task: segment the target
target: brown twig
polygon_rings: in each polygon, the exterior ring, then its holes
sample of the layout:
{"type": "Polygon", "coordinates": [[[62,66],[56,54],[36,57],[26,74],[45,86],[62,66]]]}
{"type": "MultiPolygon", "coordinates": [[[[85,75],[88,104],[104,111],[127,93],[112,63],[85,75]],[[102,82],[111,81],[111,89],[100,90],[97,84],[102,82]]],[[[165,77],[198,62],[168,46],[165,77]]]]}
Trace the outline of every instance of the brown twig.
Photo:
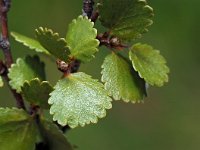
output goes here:
{"type": "Polygon", "coordinates": [[[93,11],[94,1],[92,0],[83,0],[83,16],[88,16],[88,18],[91,18],[93,11]]]}
{"type": "MultiPolygon", "coordinates": [[[[16,100],[17,106],[19,108],[21,108],[25,110],[26,109],[21,95],[16,92],[15,90],[11,89],[10,85],[8,84],[9,87],[12,93],[16,100]]],[[[4,79],[7,83],[9,83],[9,79],[7,75],[8,73],[6,65],[1,61],[0,62],[0,74],[4,79]]]]}
{"type": "Polygon", "coordinates": [[[10,51],[9,34],[8,30],[7,15],[8,12],[10,7],[10,0],[0,0],[0,15],[1,29],[2,33],[0,43],[0,45],[4,53],[5,59],[6,64],[7,68],[11,68],[10,67],[13,62],[13,59],[10,51]]]}
{"type": "Polygon", "coordinates": [[[94,0],[83,0],[83,16],[86,16],[91,19],[92,22],[96,22],[97,18],[98,20],[99,15],[99,11],[98,10],[94,10],[94,3],[95,5],[94,0]]]}
{"type": "Polygon", "coordinates": [[[69,75],[71,73],[76,73],[78,70],[80,66],[81,61],[80,63],[80,61],[73,58],[69,59],[68,63],[66,63],[66,62],[59,59],[56,60],[58,71],[59,69],[62,73],[63,72],[64,75],[63,76],[65,77],[69,75]]]}
{"type": "Polygon", "coordinates": [[[121,50],[128,47],[127,45],[123,44],[122,43],[120,39],[114,36],[110,36],[110,33],[108,32],[106,32],[102,34],[98,34],[97,37],[97,38],[100,42],[100,46],[104,45],[105,46],[111,49],[114,49],[121,50]]]}
{"type": "MultiPolygon", "coordinates": [[[[6,81],[9,82],[9,79],[7,75],[9,69],[13,63],[13,58],[11,52],[9,40],[8,22],[7,18],[7,14],[9,10],[11,2],[11,0],[0,0],[0,16],[1,30],[2,32],[0,42],[0,48],[2,49],[5,59],[5,64],[2,63],[4,62],[1,62],[2,66],[4,66],[4,72],[1,74],[6,81]]],[[[19,94],[9,86],[12,93],[16,100],[17,104],[18,107],[21,108],[25,109],[25,106],[21,95],[19,94]]]]}
{"type": "Polygon", "coordinates": [[[99,16],[99,11],[97,10],[95,11],[94,11],[91,17],[91,21],[95,23],[97,20],[99,16]]]}

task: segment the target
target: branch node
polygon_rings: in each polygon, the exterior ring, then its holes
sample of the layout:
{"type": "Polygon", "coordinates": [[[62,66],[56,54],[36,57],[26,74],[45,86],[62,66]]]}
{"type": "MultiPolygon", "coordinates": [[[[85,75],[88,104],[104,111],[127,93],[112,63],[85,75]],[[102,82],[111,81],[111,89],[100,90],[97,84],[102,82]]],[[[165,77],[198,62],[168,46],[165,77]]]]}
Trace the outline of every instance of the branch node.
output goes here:
{"type": "Polygon", "coordinates": [[[72,58],[68,61],[70,62],[65,62],[59,59],[58,58],[56,62],[57,64],[58,70],[59,70],[64,73],[64,76],[66,76],[70,74],[70,73],[74,73],[77,72],[80,66],[80,61],[77,60],[73,58],[72,58]]]}
{"type": "Polygon", "coordinates": [[[0,46],[3,51],[8,51],[10,48],[10,41],[9,43],[8,39],[2,38],[2,34],[0,37],[0,46]]]}
{"type": "Polygon", "coordinates": [[[105,33],[98,34],[96,38],[100,41],[100,46],[104,45],[105,46],[111,49],[114,49],[121,50],[128,47],[127,45],[123,44],[122,43],[122,42],[119,38],[114,36],[110,36],[110,33],[109,32],[105,32],[105,33]]]}
{"type": "Polygon", "coordinates": [[[82,9],[83,13],[83,16],[88,16],[89,19],[92,15],[93,11],[94,1],[92,0],[83,0],[83,11],[82,9]]]}
{"type": "Polygon", "coordinates": [[[1,8],[2,6],[2,13],[7,13],[9,10],[11,6],[11,0],[3,0],[2,4],[1,8]]]}

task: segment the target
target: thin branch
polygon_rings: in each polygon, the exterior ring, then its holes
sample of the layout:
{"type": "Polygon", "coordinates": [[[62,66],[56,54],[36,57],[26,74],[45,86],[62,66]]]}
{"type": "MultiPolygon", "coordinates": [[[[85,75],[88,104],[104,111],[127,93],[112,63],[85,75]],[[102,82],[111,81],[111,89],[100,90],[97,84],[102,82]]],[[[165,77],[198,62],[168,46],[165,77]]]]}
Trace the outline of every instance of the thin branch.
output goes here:
{"type": "Polygon", "coordinates": [[[17,106],[19,108],[21,108],[25,110],[26,109],[24,104],[22,96],[15,91],[17,90],[13,90],[8,83],[9,83],[9,79],[7,75],[8,74],[7,67],[2,63],[4,62],[0,61],[0,74],[4,79],[7,83],[12,93],[16,100],[17,106]]]}
{"type": "Polygon", "coordinates": [[[10,51],[9,34],[8,27],[7,14],[9,10],[10,6],[10,0],[0,0],[0,15],[1,29],[2,33],[0,41],[0,46],[4,53],[5,59],[6,64],[7,68],[10,68],[12,63],[13,63],[13,59],[10,51]]]}
{"type": "MultiPolygon", "coordinates": [[[[3,78],[7,81],[8,84],[9,80],[9,79],[7,75],[8,74],[8,70],[11,66],[13,63],[13,58],[11,52],[9,38],[8,23],[7,14],[10,8],[11,0],[0,0],[0,15],[1,29],[2,33],[0,39],[0,47],[3,51],[3,52],[5,59],[5,65],[4,63],[5,68],[4,73],[2,73],[3,78]]],[[[21,95],[19,94],[9,86],[11,91],[17,102],[17,106],[20,108],[26,109],[21,95]]]]}

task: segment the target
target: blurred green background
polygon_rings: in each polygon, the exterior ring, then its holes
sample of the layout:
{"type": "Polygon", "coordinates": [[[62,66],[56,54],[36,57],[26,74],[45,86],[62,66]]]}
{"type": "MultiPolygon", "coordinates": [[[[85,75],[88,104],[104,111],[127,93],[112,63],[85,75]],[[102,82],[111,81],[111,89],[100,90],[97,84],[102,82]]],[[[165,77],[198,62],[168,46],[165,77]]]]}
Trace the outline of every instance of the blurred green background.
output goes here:
{"type": "MultiPolygon", "coordinates": [[[[200,0],[149,0],[149,4],[153,7],[155,12],[154,25],[150,28],[150,32],[144,35],[140,41],[153,45],[157,49],[161,50],[161,52],[166,58],[171,69],[170,78],[170,82],[162,88],[155,88],[151,87],[149,91],[149,95],[146,99],[144,104],[128,104],[121,102],[114,102],[112,110],[108,112],[107,117],[99,121],[98,125],[90,125],[83,128],[79,128],[69,131],[67,135],[70,141],[74,144],[78,146],[80,150],[200,150],[200,144],[200,68],[200,42],[199,38],[200,30],[200,0]]],[[[67,25],[71,22],[71,20],[81,14],[82,4],[82,0],[39,0],[19,1],[13,0],[12,8],[9,14],[9,24],[10,30],[15,31],[30,36],[34,37],[34,29],[40,26],[44,26],[49,27],[60,33],[64,36],[67,29],[67,25]]],[[[92,63],[82,65],[81,70],[93,75],[96,79],[100,77],[100,66],[104,57],[108,51],[101,48],[100,52],[97,54],[97,58],[92,63]]],[[[56,80],[60,78],[61,74],[57,70],[54,62],[41,55],[41,59],[47,62],[46,69],[48,73],[48,79],[54,84],[56,80]]],[[[11,41],[14,58],[23,57],[27,54],[34,54],[34,52],[28,51],[28,49],[17,43],[12,39],[11,41]]],[[[0,102],[1,106],[14,106],[13,98],[8,91],[7,86],[0,90],[0,102]]]]}

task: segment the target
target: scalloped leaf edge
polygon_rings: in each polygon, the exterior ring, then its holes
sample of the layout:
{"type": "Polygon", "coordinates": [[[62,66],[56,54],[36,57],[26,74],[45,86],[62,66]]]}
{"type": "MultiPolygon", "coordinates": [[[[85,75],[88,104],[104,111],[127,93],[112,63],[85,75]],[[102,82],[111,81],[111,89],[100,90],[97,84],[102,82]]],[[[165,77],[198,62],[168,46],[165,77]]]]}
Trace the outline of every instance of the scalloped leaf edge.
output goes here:
{"type": "Polygon", "coordinates": [[[146,82],[152,86],[156,86],[161,87],[166,83],[170,81],[169,80],[168,74],[170,73],[170,69],[169,68],[166,64],[167,62],[165,58],[161,55],[159,50],[154,49],[153,46],[147,44],[138,43],[134,44],[131,48],[130,46],[129,57],[130,61],[131,59],[132,65],[135,71],[137,71],[139,76],[140,76],[140,78],[144,79],[146,82]],[[138,46],[136,45],[145,45],[147,46],[161,57],[163,58],[163,63],[165,66],[167,70],[166,73],[166,79],[159,83],[152,82],[150,81],[145,77],[143,77],[143,76],[140,71],[139,71],[135,65],[134,61],[131,57],[130,55],[131,51],[132,48],[133,50],[134,46],[138,46]]]}

